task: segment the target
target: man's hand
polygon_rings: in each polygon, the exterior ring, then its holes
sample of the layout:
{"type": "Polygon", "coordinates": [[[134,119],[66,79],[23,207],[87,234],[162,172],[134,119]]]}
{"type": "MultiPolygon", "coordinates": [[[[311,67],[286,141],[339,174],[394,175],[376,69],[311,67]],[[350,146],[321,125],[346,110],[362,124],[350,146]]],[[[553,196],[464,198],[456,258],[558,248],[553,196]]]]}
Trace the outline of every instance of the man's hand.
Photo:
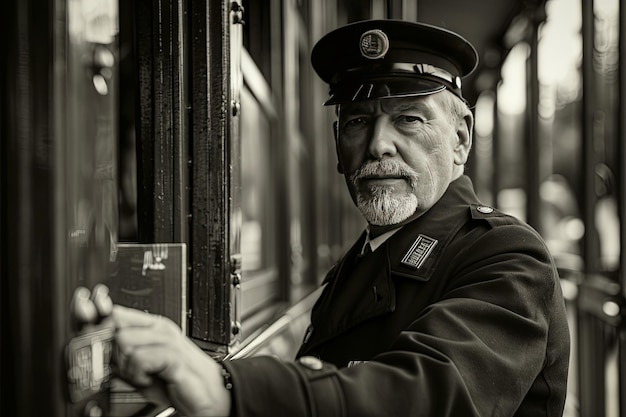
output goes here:
{"type": "Polygon", "coordinates": [[[153,389],[160,384],[174,405],[184,413],[191,416],[228,416],[230,412],[230,394],[224,386],[220,366],[191,341],[181,333],[181,329],[173,322],[167,318],[115,305],[111,316],[116,329],[116,339],[118,346],[118,366],[122,377],[136,387],[153,389]]]}
{"type": "Polygon", "coordinates": [[[118,353],[117,358],[117,366],[121,377],[144,393],[147,398],[158,403],[171,403],[184,414],[190,416],[229,416],[231,407],[231,396],[224,386],[220,366],[184,335],[176,324],[167,318],[112,304],[105,286],[96,286],[91,297],[85,288],[77,289],[74,296],[72,311],[78,321],[84,323],[92,322],[101,319],[114,326],[118,353]]]}

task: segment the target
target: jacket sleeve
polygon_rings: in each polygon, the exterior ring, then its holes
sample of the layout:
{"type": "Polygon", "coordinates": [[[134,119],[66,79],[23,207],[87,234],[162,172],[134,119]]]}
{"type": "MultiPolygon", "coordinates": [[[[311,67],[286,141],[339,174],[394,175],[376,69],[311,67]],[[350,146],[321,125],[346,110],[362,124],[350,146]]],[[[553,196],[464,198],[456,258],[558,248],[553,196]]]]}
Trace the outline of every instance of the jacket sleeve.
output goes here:
{"type": "MultiPolygon", "coordinates": [[[[536,378],[542,378],[542,370],[556,360],[564,360],[548,349],[549,326],[554,318],[565,321],[563,303],[557,274],[543,241],[529,228],[519,225],[492,227],[488,232],[461,240],[449,248],[460,261],[454,261],[452,276],[442,298],[424,310],[395,340],[391,349],[375,357],[369,362],[350,368],[338,369],[327,364],[311,367],[299,362],[288,363],[267,357],[250,358],[225,364],[233,376],[235,416],[318,416],[323,417],[350,416],[513,416],[536,378]]],[[[569,343],[567,323],[558,323],[560,343],[569,343]]],[[[543,411],[542,416],[550,405],[543,403],[538,405],[543,411]]],[[[550,391],[550,380],[544,386],[550,391]]]]}

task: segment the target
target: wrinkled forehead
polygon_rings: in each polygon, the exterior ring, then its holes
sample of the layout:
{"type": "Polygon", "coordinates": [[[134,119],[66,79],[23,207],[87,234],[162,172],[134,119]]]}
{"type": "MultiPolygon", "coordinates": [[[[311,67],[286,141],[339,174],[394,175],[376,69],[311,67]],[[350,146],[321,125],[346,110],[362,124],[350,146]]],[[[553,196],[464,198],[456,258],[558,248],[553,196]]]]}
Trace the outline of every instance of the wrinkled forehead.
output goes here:
{"type": "Polygon", "coordinates": [[[416,111],[425,112],[432,111],[440,105],[443,92],[430,95],[413,97],[391,98],[377,99],[355,102],[340,104],[336,105],[336,112],[338,116],[358,114],[370,114],[379,111],[387,113],[394,113],[406,111],[416,111]]]}

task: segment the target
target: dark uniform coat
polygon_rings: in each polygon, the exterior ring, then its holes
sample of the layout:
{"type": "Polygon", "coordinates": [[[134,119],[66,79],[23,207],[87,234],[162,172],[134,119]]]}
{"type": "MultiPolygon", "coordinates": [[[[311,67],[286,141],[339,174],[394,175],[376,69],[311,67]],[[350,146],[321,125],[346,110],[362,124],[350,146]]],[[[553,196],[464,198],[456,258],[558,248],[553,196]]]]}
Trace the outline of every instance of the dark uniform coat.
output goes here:
{"type": "Polygon", "coordinates": [[[346,255],[328,274],[324,290],[312,312],[311,324],[295,363],[286,363],[270,357],[258,357],[234,361],[224,364],[232,375],[234,414],[238,416],[321,416],[403,416],[444,417],[448,416],[553,417],[562,415],[565,400],[569,350],[569,336],[560,284],[554,264],[541,237],[528,225],[480,203],[474,193],[469,178],[464,176],[452,183],[440,201],[425,214],[405,226],[370,255],[359,255],[366,235],[360,238],[346,255]]]}

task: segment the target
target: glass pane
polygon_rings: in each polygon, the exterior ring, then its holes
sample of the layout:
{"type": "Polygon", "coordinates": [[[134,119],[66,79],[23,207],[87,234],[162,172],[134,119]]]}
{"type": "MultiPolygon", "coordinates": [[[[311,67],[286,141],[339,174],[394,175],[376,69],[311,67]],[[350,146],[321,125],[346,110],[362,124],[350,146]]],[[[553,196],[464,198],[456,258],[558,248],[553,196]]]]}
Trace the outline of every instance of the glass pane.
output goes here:
{"type": "Polygon", "coordinates": [[[273,266],[271,258],[272,238],[274,225],[272,205],[275,193],[271,170],[271,161],[270,120],[247,88],[243,88],[241,95],[241,174],[242,178],[241,191],[242,227],[241,239],[242,271],[256,271],[273,266]]]}
{"type": "Polygon", "coordinates": [[[117,138],[116,110],[117,94],[116,40],[118,33],[118,20],[117,1],[72,0],[67,4],[68,22],[68,46],[65,94],[67,102],[65,133],[66,148],[64,158],[68,162],[65,167],[66,189],[66,221],[69,228],[68,234],[70,286],[81,285],[90,287],[106,278],[107,263],[115,257],[118,227],[117,138]],[[93,66],[85,61],[86,57],[93,57],[93,66]]]}

